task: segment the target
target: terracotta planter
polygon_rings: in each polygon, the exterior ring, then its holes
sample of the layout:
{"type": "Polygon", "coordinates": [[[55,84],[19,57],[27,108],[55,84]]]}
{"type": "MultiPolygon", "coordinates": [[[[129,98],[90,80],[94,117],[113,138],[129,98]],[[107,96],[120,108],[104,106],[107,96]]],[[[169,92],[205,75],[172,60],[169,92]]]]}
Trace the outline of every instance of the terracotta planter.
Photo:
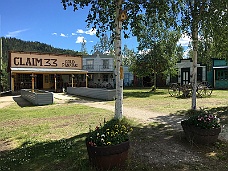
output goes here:
{"type": "Polygon", "coordinates": [[[216,142],[218,138],[219,134],[221,131],[221,127],[212,129],[202,129],[193,125],[188,125],[186,121],[181,121],[181,124],[184,131],[186,137],[188,141],[192,141],[198,144],[211,144],[216,142]]]}
{"type": "Polygon", "coordinates": [[[111,146],[98,147],[90,146],[87,142],[86,144],[90,162],[93,166],[100,170],[108,170],[117,167],[117,168],[122,167],[124,166],[128,157],[128,150],[130,146],[129,140],[120,144],[111,146]]]}

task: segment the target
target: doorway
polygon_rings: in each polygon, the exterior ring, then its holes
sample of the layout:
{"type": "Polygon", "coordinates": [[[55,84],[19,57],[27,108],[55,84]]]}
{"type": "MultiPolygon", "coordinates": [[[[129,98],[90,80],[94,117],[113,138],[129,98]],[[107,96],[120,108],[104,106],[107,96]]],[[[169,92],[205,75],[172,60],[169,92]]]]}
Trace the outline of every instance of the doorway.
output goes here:
{"type": "Polygon", "coordinates": [[[36,81],[37,81],[36,85],[36,89],[43,89],[43,74],[37,74],[36,81]]]}
{"type": "Polygon", "coordinates": [[[181,85],[187,84],[190,83],[190,68],[181,68],[181,85]]]}

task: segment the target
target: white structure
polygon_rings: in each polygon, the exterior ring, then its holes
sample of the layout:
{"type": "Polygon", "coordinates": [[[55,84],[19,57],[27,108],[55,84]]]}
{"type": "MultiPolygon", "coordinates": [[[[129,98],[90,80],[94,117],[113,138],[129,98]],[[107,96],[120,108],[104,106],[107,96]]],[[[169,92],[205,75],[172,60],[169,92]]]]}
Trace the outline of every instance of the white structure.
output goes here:
{"type": "Polygon", "coordinates": [[[133,84],[134,78],[133,73],[129,71],[128,67],[126,66],[124,66],[124,81],[123,79],[124,85],[125,87],[132,86],[133,86],[134,82],[133,84]]]}
{"type": "MultiPolygon", "coordinates": [[[[193,82],[193,76],[192,78],[193,68],[193,63],[192,59],[182,59],[178,62],[177,62],[176,66],[178,73],[179,74],[175,77],[171,77],[169,76],[166,81],[167,84],[176,82],[180,84],[180,85],[187,84],[193,82]]],[[[202,82],[207,80],[206,75],[206,66],[202,66],[199,64],[197,64],[197,80],[198,82],[202,82]]]]}
{"type": "Polygon", "coordinates": [[[88,87],[95,88],[113,88],[115,84],[114,67],[114,56],[110,55],[105,55],[99,52],[96,52],[92,55],[83,56],[83,69],[88,71],[88,87]]]}

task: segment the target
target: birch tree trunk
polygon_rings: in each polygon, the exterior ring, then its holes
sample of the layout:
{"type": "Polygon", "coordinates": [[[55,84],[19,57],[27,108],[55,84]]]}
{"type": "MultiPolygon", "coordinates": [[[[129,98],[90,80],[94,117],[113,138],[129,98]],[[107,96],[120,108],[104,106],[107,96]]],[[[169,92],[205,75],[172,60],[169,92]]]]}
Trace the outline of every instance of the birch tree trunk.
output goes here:
{"type": "Polygon", "coordinates": [[[193,83],[193,87],[192,100],[192,109],[195,110],[196,108],[196,98],[197,82],[197,61],[198,45],[198,23],[196,22],[194,23],[193,24],[192,34],[193,42],[193,71],[192,75],[193,81],[192,79],[193,83]]]}
{"type": "Polygon", "coordinates": [[[120,18],[120,12],[122,8],[122,0],[117,0],[116,15],[115,22],[116,26],[115,33],[115,39],[114,43],[116,62],[116,69],[115,73],[116,79],[116,90],[115,109],[115,114],[114,118],[117,119],[121,119],[123,114],[123,69],[122,64],[121,45],[121,37],[122,21],[118,18],[120,18]]]}

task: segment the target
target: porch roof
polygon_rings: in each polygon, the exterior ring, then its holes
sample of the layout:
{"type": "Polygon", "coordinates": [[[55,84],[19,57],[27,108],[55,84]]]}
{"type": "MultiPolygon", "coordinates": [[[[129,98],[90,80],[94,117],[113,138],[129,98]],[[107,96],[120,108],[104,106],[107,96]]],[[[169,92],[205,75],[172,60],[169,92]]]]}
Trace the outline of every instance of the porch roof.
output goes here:
{"type": "Polygon", "coordinates": [[[228,66],[215,66],[217,67],[213,67],[213,69],[228,69],[228,66]]]}
{"type": "Polygon", "coordinates": [[[89,72],[87,70],[83,70],[69,69],[52,68],[30,68],[24,67],[26,68],[11,68],[11,72],[26,73],[51,73],[56,74],[54,73],[59,74],[71,74],[75,73],[76,75],[76,73],[80,74],[78,73],[83,74],[83,73],[85,74],[89,72]]]}

